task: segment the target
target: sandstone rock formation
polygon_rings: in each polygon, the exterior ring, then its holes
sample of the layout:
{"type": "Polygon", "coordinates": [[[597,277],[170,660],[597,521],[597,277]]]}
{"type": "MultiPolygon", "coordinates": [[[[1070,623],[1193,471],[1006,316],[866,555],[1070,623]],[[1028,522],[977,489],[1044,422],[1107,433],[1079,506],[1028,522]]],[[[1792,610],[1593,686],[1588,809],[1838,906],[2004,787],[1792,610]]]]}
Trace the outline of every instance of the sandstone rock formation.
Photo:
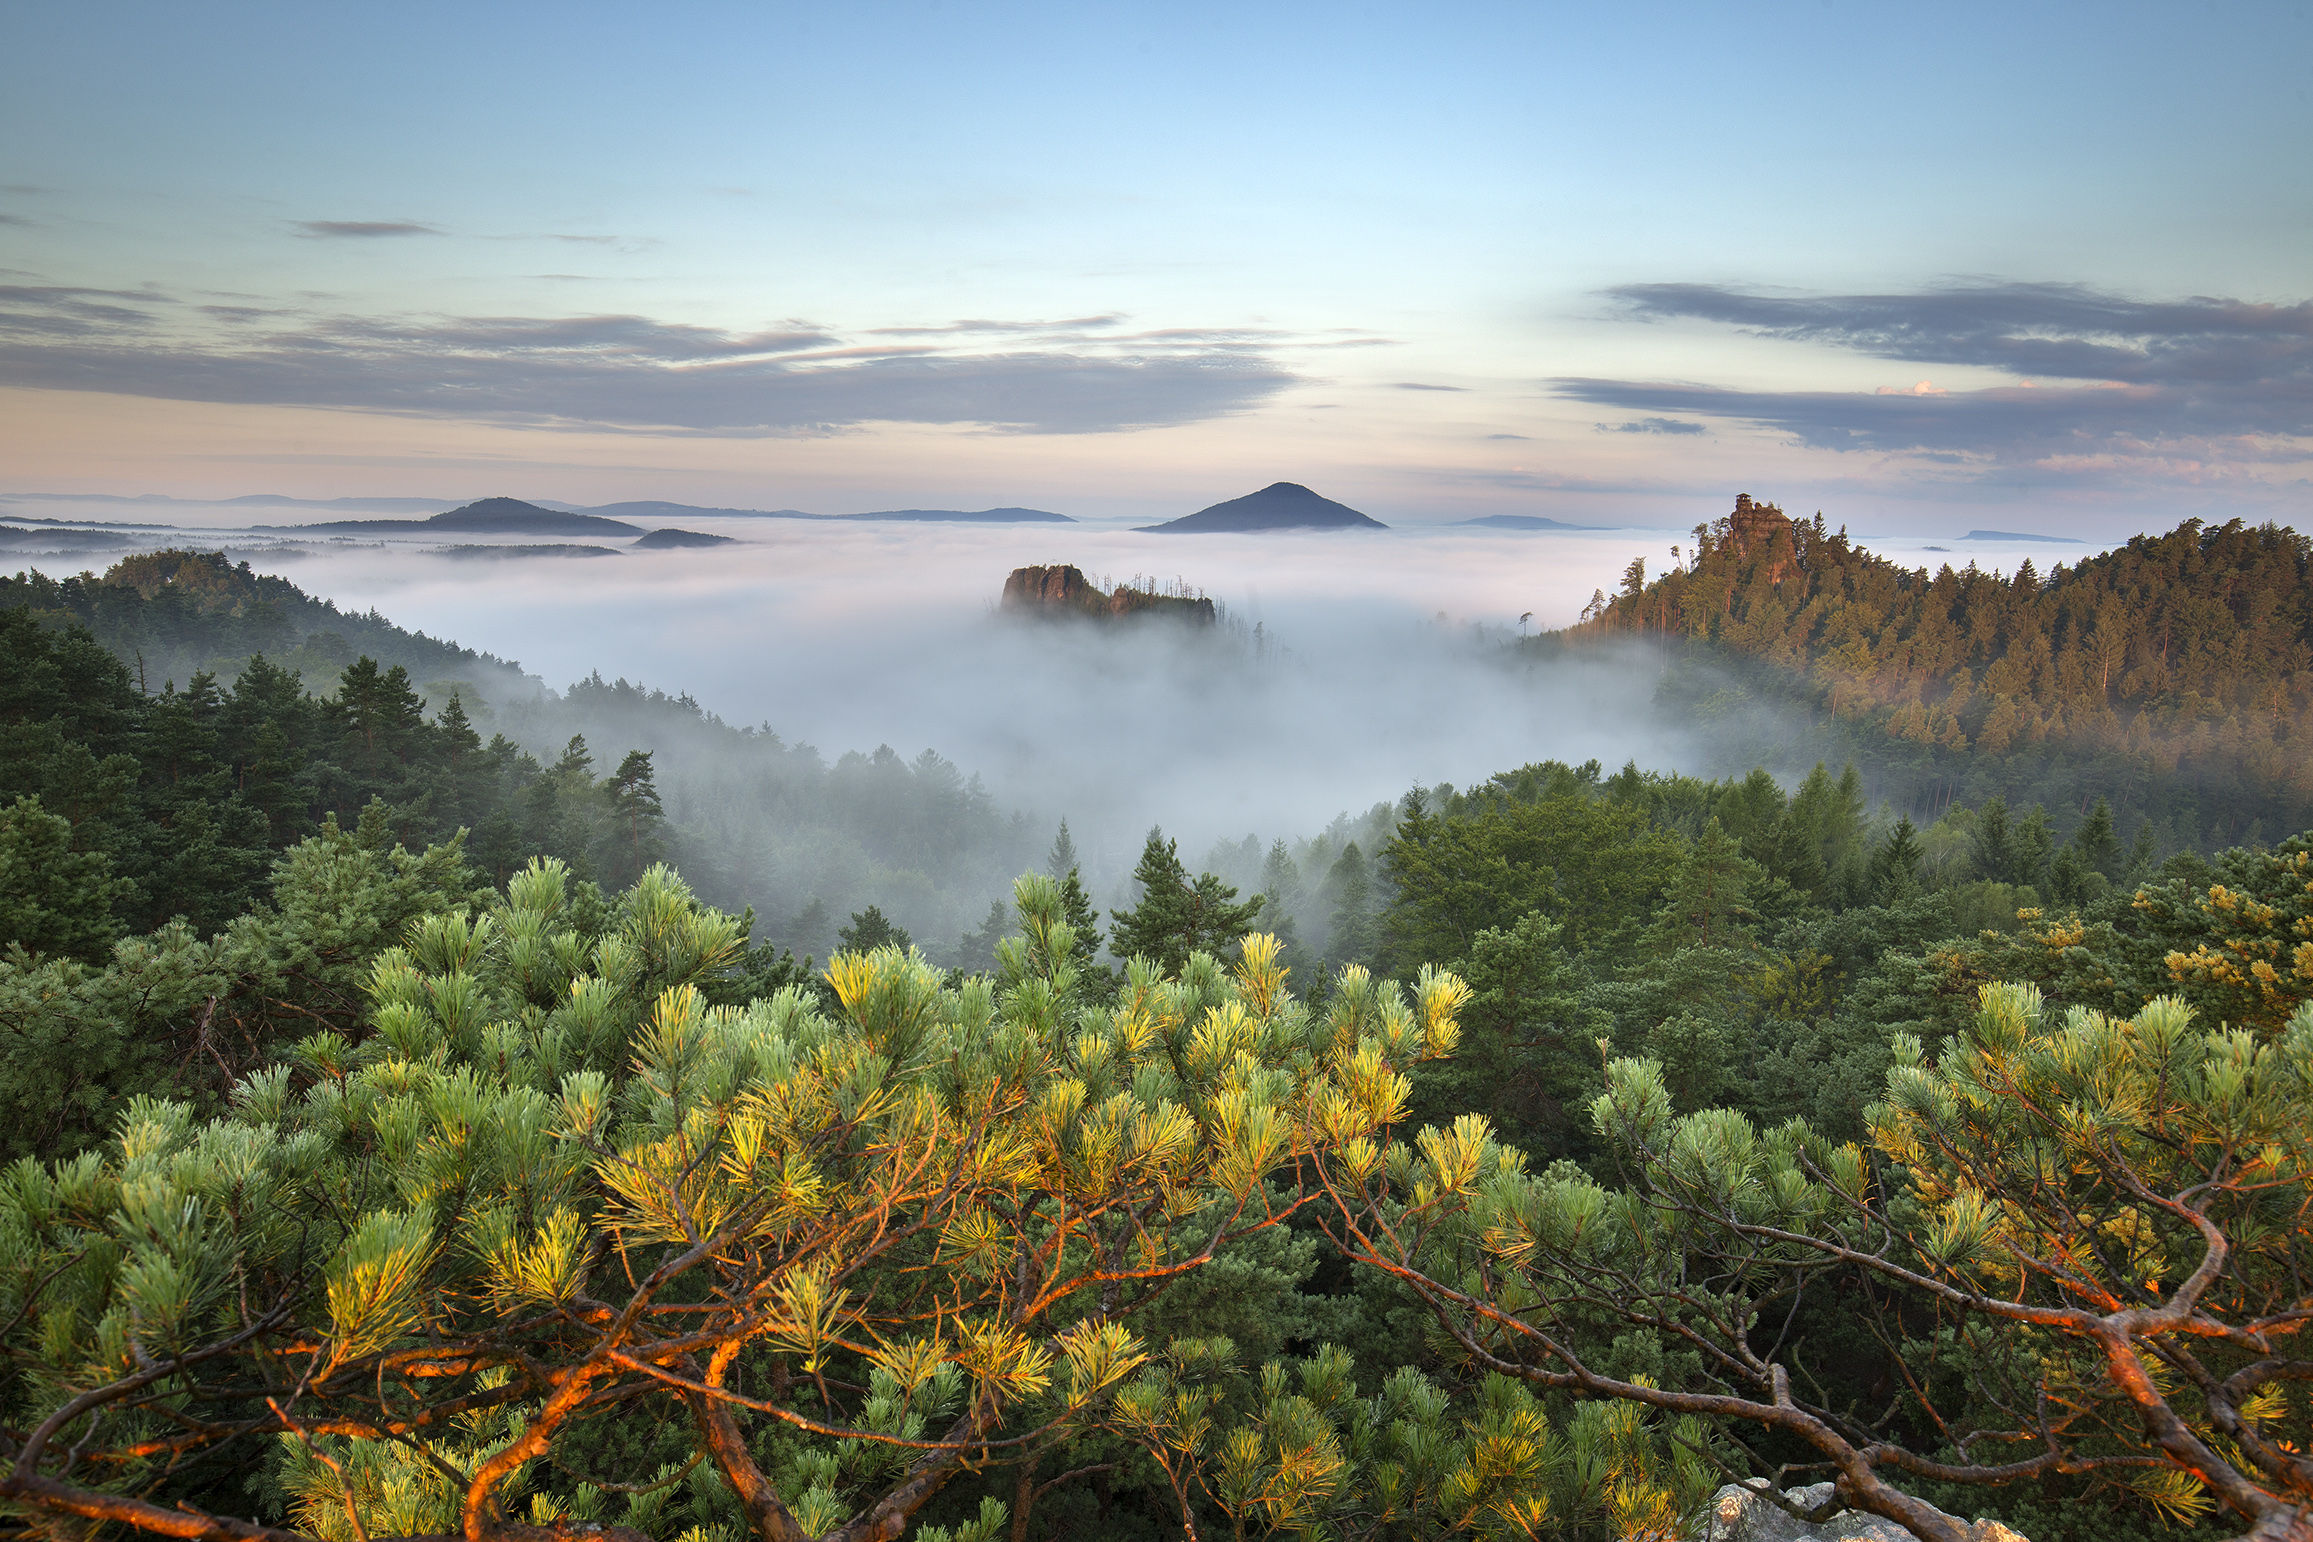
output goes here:
{"type": "Polygon", "coordinates": [[[1154,589],[1119,584],[1111,593],[1100,590],[1074,565],[1027,566],[1012,571],[1005,583],[1000,607],[1007,613],[1043,617],[1081,616],[1106,622],[1136,615],[1160,615],[1199,625],[1214,625],[1218,619],[1214,602],[1207,597],[1164,593],[1154,589]]]}

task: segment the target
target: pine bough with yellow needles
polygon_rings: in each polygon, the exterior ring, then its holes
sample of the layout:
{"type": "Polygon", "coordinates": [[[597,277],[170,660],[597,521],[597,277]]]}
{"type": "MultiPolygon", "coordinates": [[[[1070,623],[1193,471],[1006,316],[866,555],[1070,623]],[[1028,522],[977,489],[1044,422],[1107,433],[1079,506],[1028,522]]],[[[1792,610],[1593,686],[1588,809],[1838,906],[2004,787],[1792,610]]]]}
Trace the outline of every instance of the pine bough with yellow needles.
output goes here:
{"type": "MultiPolygon", "coordinates": [[[[1317,1013],[1288,995],[1274,938],[1249,937],[1234,971],[1199,953],[1172,979],[1136,961],[1113,1005],[1080,1001],[1058,887],[1024,877],[998,974],[952,986],[911,951],[838,955],[827,969],[839,1012],[798,988],[740,1007],[710,1007],[700,989],[740,948],[739,927],[654,868],[591,943],[565,925],[566,873],[549,861],[517,875],[494,907],[424,916],[373,967],[366,1033],[320,1032],[235,1088],[229,1114],[203,1123],[184,1105],[139,1099],[106,1147],[57,1164],[20,1163],[0,1178],[0,1319],[8,1346],[0,1500],[38,1535],[83,1538],[101,1524],[208,1542],[458,1535],[475,1541],[651,1531],[676,1484],[717,1484],[763,1540],[895,1538],[948,1479],[1098,1420],[1153,1362],[1132,1328],[1135,1310],[1248,1234],[1283,1224],[1307,1200],[1301,1174],[1326,1152],[1370,1142],[1401,1113],[1409,1064],[1453,1049],[1464,986],[1427,970],[1408,996],[1357,974],[1317,1013]],[[299,1533],[173,1505],[183,1475],[225,1462],[270,1469],[299,1533]],[[606,1429],[687,1429],[682,1461],[546,1491],[541,1473],[580,1470],[606,1429]]],[[[994,1501],[957,1535],[988,1536],[1005,1518],[994,1501]]]]}

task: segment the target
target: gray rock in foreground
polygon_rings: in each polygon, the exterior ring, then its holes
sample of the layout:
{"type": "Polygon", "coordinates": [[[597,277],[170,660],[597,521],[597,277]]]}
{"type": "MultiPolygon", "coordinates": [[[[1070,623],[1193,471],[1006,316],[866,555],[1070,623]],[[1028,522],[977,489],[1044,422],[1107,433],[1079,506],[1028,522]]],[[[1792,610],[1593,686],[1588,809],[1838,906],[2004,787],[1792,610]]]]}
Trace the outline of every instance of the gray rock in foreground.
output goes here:
{"type": "MultiPolygon", "coordinates": [[[[1862,1512],[1848,1511],[1819,1524],[1808,1525],[1736,1484],[1720,1488],[1708,1504],[1703,1525],[1692,1542],[1917,1542],[1911,1532],[1891,1521],[1862,1512]]],[[[1970,1542],[2028,1542],[2024,1537],[1996,1520],[1979,1519],[1971,1525],[1956,1519],[1970,1542]]],[[[1800,1510],[1811,1510],[1830,1500],[1835,1485],[1827,1482],[1804,1488],[1784,1491],[1784,1497],[1800,1510]]]]}

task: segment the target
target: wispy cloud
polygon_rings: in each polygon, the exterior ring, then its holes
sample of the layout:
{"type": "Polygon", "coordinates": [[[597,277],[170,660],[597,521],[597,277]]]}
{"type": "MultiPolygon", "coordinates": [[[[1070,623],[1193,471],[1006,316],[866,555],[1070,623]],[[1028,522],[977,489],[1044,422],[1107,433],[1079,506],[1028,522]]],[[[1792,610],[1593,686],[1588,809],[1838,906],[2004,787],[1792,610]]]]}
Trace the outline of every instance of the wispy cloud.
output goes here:
{"type": "Polygon", "coordinates": [[[1392,388],[1402,390],[1432,392],[1466,392],[1468,387],[1417,382],[1391,382],[1392,388]]]}
{"type": "Polygon", "coordinates": [[[1707,432],[1702,424],[1656,416],[1616,424],[1600,423],[1596,425],[1597,431],[1625,434],[1682,435],[1699,435],[1707,432]]]}
{"type": "Polygon", "coordinates": [[[384,317],[220,307],[163,315],[164,297],[134,292],[0,287],[0,379],[14,385],[226,403],[317,406],[537,426],[740,437],[829,431],[874,422],[974,425],[1014,433],[1098,432],[1191,422],[1245,410],[1297,382],[1266,339],[1239,332],[1185,329],[1117,336],[1112,317],[1085,318],[989,348],[986,324],[917,331],[920,341],[858,343],[800,320],[752,331],[717,329],[628,314],[575,316],[384,317]]]}
{"type": "Polygon", "coordinates": [[[363,239],[444,234],[437,226],[411,221],[299,221],[295,226],[304,239],[363,239]]]}
{"type": "Polygon", "coordinates": [[[171,303],[149,292],[68,287],[0,285],[0,338],[99,339],[152,328],[160,320],[148,306],[171,303]]]}
{"type": "Polygon", "coordinates": [[[976,333],[1021,335],[1039,333],[1085,331],[1118,326],[1127,318],[1114,313],[1051,321],[969,319],[930,325],[894,326],[869,329],[871,335],[908,336],[926,336],[976,333]]]}
{"type": "Polygon", "coordinates": [[[2207,297],[2148,302],[2072,284],[1974,283],[1907,294],[1814,296],[1750,292],[1706,284],[1630,284],[1607,292],[1626,316],[1645,322],[1705,321],[1766,339],[1810,343],[1907,363],[1994,369],[2018,377],[2017,384],[1954,390],[1923,380],[1868,391],[1750,391],[1689,383],[1583,378],[1556,381],[1559,392],[1582,402],[1642,413],[1738,420],[1789,433],[1806,447],[1910,455],[1987,477],[2010,478],[2019,467],[2080,481],[2216,481],[2246,475],[2256,466],[2313,460],[2306,447],[2283,442],[2313,435],[2313,302],[2280,304],[2207,297]]]}
{"type": "Polygon", "coordinates": [[[24,217],[0,211],[0,225],[27,227],[33,226],[36,222],[24,217]]]}

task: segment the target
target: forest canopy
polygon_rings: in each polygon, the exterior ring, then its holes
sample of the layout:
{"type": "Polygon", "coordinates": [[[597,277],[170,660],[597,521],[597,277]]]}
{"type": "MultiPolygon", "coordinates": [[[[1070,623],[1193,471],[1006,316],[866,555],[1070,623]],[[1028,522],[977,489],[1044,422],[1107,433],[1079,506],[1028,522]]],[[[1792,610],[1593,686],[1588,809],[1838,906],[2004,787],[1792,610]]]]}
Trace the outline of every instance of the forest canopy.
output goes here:
{"type": "MultiPolygon", "coordinates": [[[[2301,1358],[2313,1097],[2313,834],[2196,850],[2139,805],[2164,772],[2095,784],[2112,755],[2048,751],[2080,799],[1952,798],[1917,819],[1852,761],[1712,777],[1546,761],[1406,795],[1306,838],[1219,843],[1199,861],[1152,828],[1126,893],[1097,905],[1068,825],[1033,829],[938,755],[819,757],[620,681],[485,703],[416,684],[412,664],[493,662],[388,629],[319,685],[252,646],[272,600],[247,571],[199,559],[142,594],[126,565],[66,606],[0,608],[0,1367],[0,1507],[28,1538],[146,1533],[220,1542],[581,1542],[1201,1536],[1691,1538],[1726,1507],[1877,1517],[1932,1542],[1983,1542],[1986,1515],[2039,1542],[2302,1532],[2313,1520],[2313,1363],[2301,1358]],[[732,859],[711,818],[672,811],[658,760],[676,736],[735,736],[780,850],[846,837],[863,856],[855,909],[813,900],[769,922],[718,898],[732,859]],[[204,666],[142,687],[116,648],[175,617],[204,666]],[[610,728],[537,755],[511,734],[578,710],[610,728]],[[947,874],[960,906],[921,906],[931,874],[947,874]]],[[[1686,669],[1727,668],[1719,637],[1679,638],[1686,669]]],[[[1844,697],[1837,723],[1885,736],[1885,721],[1844,697]]],[[[1837,536],[1789,536],[1828,572],[1837,536]]]]}
{"type": "MultiPolygon", "coordinates": [[[[1649,581],[1643,558],[1633,560],[1617,593],[1598,592],[1578,625],[1528,646],[1546,651],[1630,639],[1672,649],[1666,695],[1680,715],[1742,720],[1751,701],[1797,710],[1810,730],[1798,752],[1808,760],[1854,758],[1873,775],[1876,795],[1920,812],[1999,794],[2079,808],[2100,793],[2126,814],[2163,818],[2176,845],[2213,844],[2294,830],[2313,820],[2313,757],[2306,754],[2307,714],[2313,703],[2313,543],[2289,528],[2187,520],[2165,535],[2139,535],[2115,550],[2040,572],[2029,559],[2005,576],[1977,568],[1903,569],[1814,520],[1793,519],[1744,495],[1728,517],[1698,527],[1672,571],[1649,581]]],[[[1736,733],[1745,743],[1763,737],[1753,722],[1736,733]]]]}

